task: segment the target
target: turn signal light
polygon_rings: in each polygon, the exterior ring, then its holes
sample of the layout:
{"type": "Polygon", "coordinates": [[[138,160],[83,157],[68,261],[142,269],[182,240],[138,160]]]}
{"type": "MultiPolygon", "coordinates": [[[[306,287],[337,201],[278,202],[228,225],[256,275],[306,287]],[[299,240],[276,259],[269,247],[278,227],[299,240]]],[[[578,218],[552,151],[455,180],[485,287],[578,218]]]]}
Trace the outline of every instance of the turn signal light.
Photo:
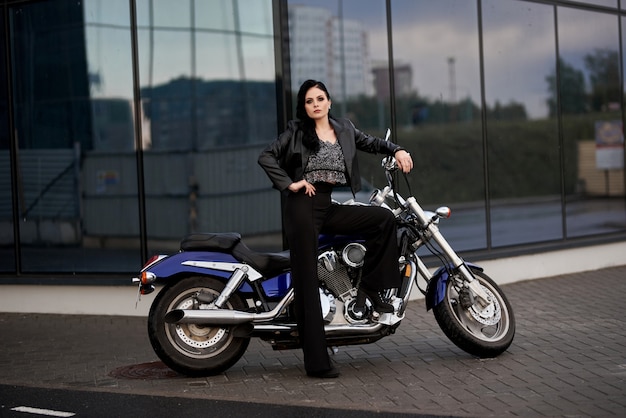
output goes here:
{"type": "Polygon", "coordinates": [[[451,215],[451,210],[449,207],[443,206],[444,207],[439,207],[436,211],[437,216],[440,218],[446,219],[450,217],[451,215]]]}
{"type": "Polygon", "coordinates": [[[144,285],[148,285],[153,283],[156,279],[156,275],[153,273],[146,271],[145,271],[141,273],[141,283],[144,285]]]}
{"type": "Polygon", "coordinates": [[[410,264],[406,264],[404,274],[405,277],[410,277],[411,275],[411,266],[410,264]]]}

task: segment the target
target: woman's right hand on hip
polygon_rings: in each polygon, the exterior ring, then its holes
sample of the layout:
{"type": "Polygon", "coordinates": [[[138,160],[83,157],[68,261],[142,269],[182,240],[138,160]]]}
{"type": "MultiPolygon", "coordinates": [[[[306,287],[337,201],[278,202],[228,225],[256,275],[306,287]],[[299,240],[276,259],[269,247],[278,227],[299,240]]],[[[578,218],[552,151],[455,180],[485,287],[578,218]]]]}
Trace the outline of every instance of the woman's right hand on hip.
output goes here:
{"type": "Polygon", "coordinates": [[[315,195],[315,187],[311,184],[309,183],[305,180],[299,180],[301,181],[291,183],[288,187],[289,190],[295,193],[299,192],[300,190],[304,188],[306,196],[311,196],[315,195]]]}

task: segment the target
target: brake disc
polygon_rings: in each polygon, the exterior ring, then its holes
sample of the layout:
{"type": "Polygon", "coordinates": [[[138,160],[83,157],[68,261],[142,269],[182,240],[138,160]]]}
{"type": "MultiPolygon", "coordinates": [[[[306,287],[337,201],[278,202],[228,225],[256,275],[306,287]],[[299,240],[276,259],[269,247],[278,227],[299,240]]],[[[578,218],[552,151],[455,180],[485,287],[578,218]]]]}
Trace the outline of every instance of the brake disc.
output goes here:
{"type": "MultiPolygon", "coordinates": [[[[196,324],[177,324],[175,328],[175,332],[182,341],[189,346],[199,349],[205,349],[217,344],[223,337],[226,332],[225,328],[221,328],[209,326],[204,326],[196,324]]],[[[194,302],[192,299],[188,299],[177,307],[179,309],[189,309],[193,306],[194,302]]]]}
{"type": "Polygon", "coordinates": [[[501,319],[501,309],[496,297],[491,291],[484,286],[481,285],[482,289],[487,293],[491,302],[488,306],[483,309],[477,308],[477,304],[472,305],[469,310],[470,313],[475,320],[483,324],[488,326],[497,324],[501,319]]]}

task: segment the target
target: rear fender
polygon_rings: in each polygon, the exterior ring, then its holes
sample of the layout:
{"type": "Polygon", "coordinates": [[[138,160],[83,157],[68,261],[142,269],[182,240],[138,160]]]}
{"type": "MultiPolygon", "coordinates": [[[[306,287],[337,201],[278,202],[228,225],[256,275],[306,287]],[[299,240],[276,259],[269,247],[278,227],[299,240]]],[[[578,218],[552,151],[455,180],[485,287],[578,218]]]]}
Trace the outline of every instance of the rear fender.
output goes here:
{"type": "Polygon", "coordinates": [[[206,275],[210,275],[219,278],[227,279],[231,276],[232,272],[210,267],[202,267],[193,264],[194,262],[209,263],[239,263],[231,254],[215,252],[197,252],[191,251],[189,252],[180,252],[160,260],[156,263],[148,266],[141,271],[146,270],[154,274],[158,282],[163,282],[174,277],[183,275],[187,276],[191,274],[206,275]]]}
{"type": "MultiPolygon", "coordinates": [[[[450,276],[448,272],[455,268],[451,265],[446,266],[441,266],[433,275],[428,285],[425,298],[427,311],[441,303],[445,297],[447,282],[450,276]]],[[[472,263],[466,262],[465,264],[472,269],[483,271],[483,268],[472,263]]]]}
{"type": "MultiPolygon", "coordinates": [[[[235,266],[244,265],[228,253],[199,251],[183,251],[162,259],[155,263],[147,266],[143,269],[152,273],[156,276],[156,283],[163,283],[192,275],[209,276],[217,278],[227,282],[231,277],[233,269],[224,269],[219,266],[235,266]]],[[[259,273],[248,265],[251,280],[259,279],[263,280],[261,284],[267,297],[283,297],[287,292],[291,283],[291,276],[288,272],[267,280],[262,279],[259,273]]],[[[249,282],[244,281],[237,291],[247,293],[255,292],[249,282]]]]}

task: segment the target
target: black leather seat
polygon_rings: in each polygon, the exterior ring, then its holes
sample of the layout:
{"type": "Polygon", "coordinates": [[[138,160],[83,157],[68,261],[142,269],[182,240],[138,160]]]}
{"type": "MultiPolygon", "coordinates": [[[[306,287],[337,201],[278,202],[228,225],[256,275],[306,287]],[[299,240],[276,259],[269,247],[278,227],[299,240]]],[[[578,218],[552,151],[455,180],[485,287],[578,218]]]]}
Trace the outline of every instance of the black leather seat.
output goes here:
{"type": "Polygon", "coordinates": [[[241,240],[234,248],[232,252],[233,256],[240,261],[249,264],[262,274],[265,278],[270,278],[286,271],[290,268],[290,254],[289,250],[275,253],[262,253],[249,249],[241,240]]]}
{"type": "Polygon", "coordinates": [[[236,260],[248,264],[258,271],[266,278],[270,278],[288,270],[290,266],[290,254],[289,250],[276,253],[263,253],[252,250],[244,244],[239,233],[199,233],[195,234],[190,234],[181,241],[181,250],[186,251],[213,251],[231,253],[236,260]]]}
{"type": "Polygon", "coordinates": [[[186,236],[181,242],[181,250],[186,251],[209,251],[228,252],[232,250],[232,248],[241,241],[241,235],[238,233],[196,233],[186,236]]]}

